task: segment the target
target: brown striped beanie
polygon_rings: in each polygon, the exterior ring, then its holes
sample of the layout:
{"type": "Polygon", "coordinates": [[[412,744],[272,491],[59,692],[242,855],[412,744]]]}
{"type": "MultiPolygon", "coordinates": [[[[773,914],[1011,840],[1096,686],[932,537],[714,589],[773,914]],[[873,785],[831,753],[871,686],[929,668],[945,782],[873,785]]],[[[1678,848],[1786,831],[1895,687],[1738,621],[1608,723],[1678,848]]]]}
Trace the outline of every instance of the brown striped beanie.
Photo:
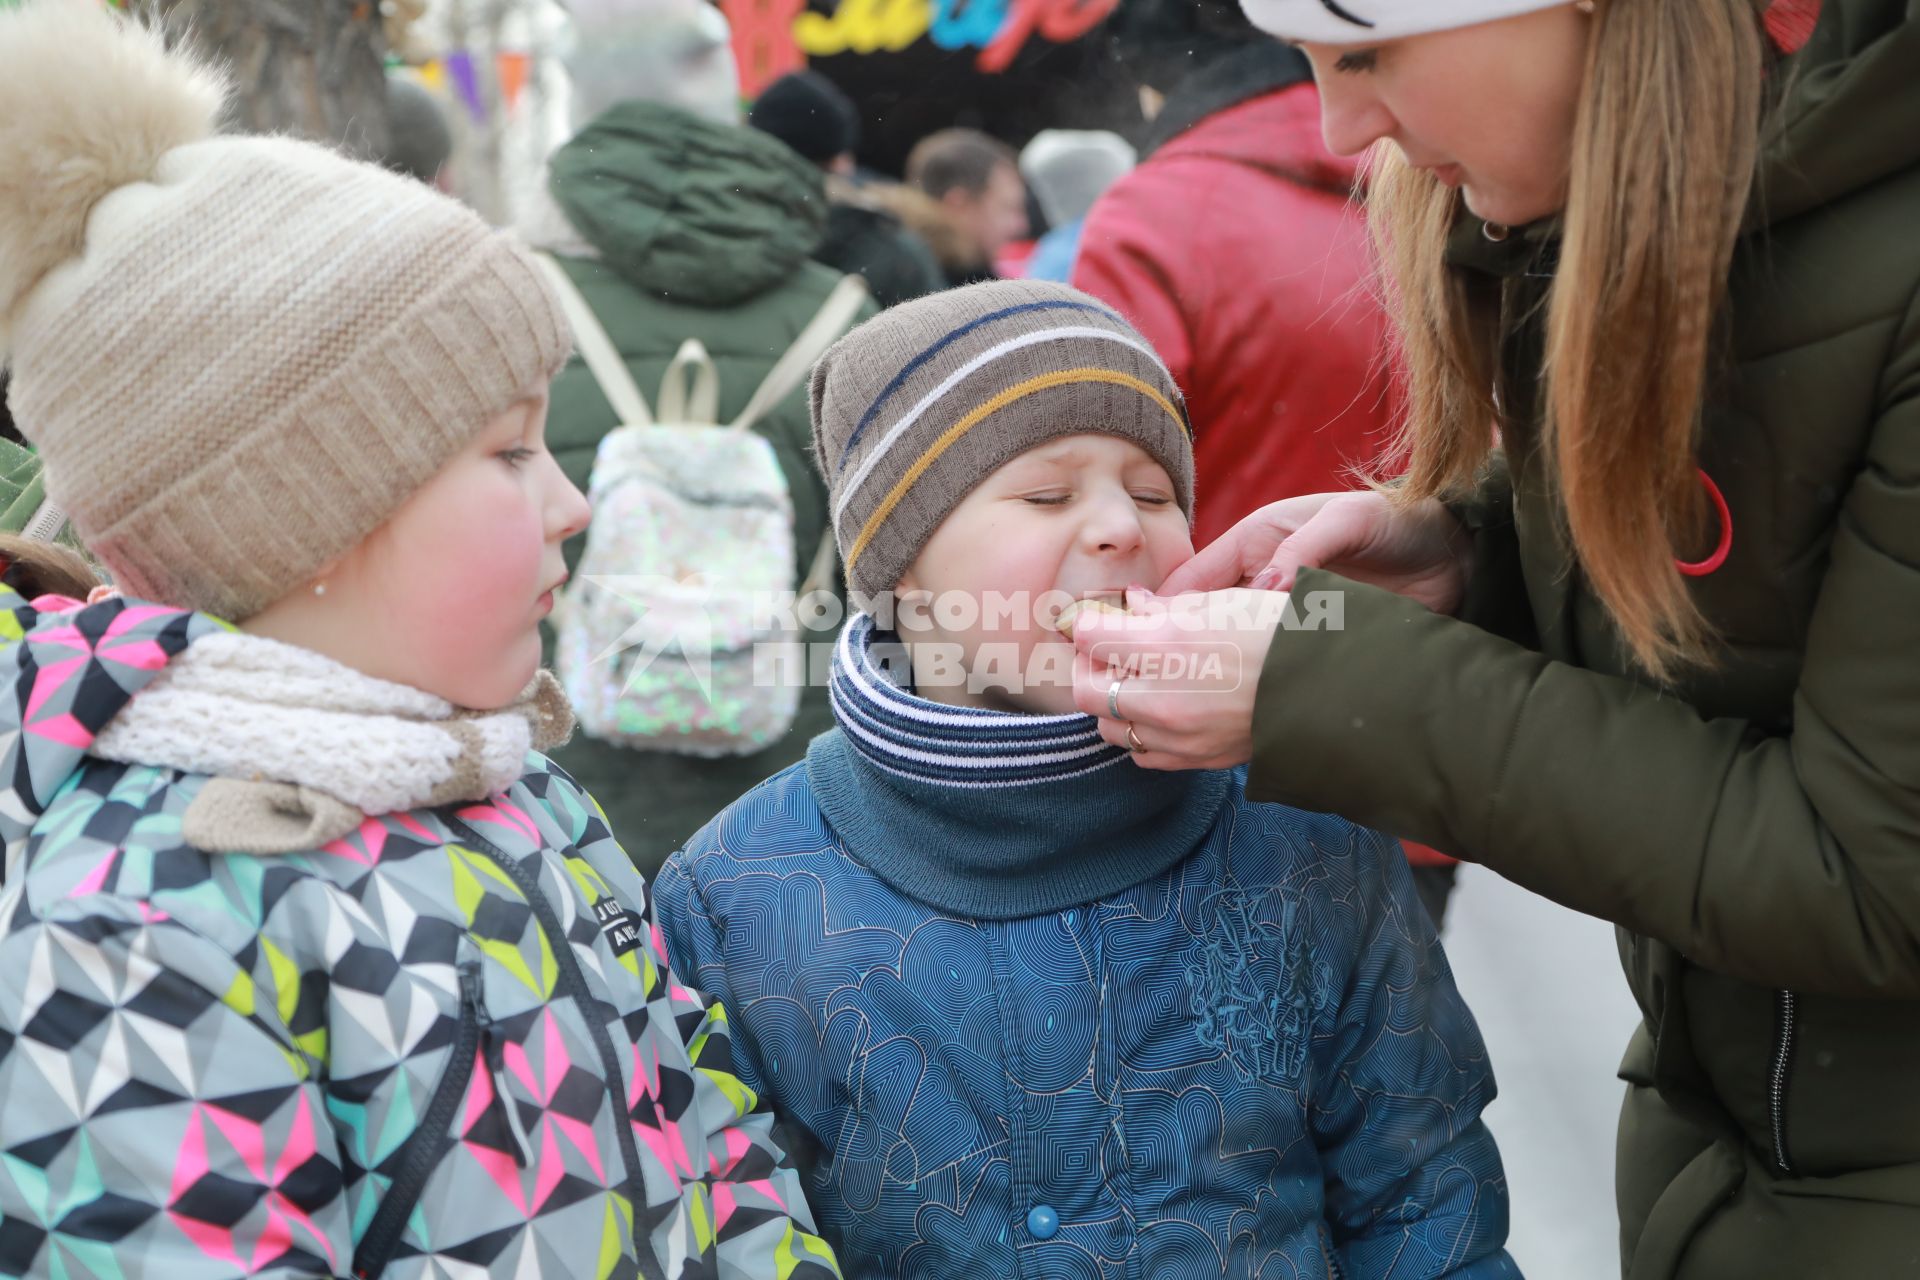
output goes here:
{"type": "Polygon", "coordinates": [[[1191,435],[1180,392],[1163,363],[1139,334],[1111,308],[1068,286],[1036,281],[998,281],[935,294],[890,309],[840,340],[817,365],[812,380],[812,419],[816,451],[829,488],[833,526],[852,590],[870,598],[892,591],[942,521],[981,481],[1015,457],[1051,439],[1075,434],[1109,434],[1135,442],[1164,467],[1190,520],[1194,493],[1191,435]]]}

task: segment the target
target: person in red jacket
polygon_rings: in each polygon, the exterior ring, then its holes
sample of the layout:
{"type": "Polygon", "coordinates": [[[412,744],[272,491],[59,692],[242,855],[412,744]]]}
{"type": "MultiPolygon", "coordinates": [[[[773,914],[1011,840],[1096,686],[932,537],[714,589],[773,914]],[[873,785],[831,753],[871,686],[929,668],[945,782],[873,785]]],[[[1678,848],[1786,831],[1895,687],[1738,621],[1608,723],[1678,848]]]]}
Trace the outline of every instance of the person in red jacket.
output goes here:
{"type": "MultiPolygon", "coordinates": [[[[1328,152],[1321,138],[1319,97],[1304,55],[1253,30],[1235,0],[1132,0],[1117,11],[1111,30],[1116,53],[1144,84],[1166,95],[1139,166],[1107,191],[1089,213],[1072,283],[1120,309],[1155,347],[1186,394],[1194,427],[1197,483],[1196,544],[1207,543],[1256,509],[1286,497],[1353,487],[1387,447],[1394,416],[1384,316],[1376,299],[1364,222],[1352,199],[1360,181],[1357,163],[1328,152]]],[[[1406,847],[1423,899],[1439,925],[1455,872],[1453,861],[1421,846],[1406,847]]]]}
{"type": "Polygon", "coordinates": [[[1196,538],[1209,541],[1252,511],[1279,498],[1351,486],[1384,446],[1392,408],[1384,354],[1385,324],[1374,295],[1364,221],[1350,200],[1358,179],[1355,162],[1327,152],[1320,135],[1318,92],[1303,54],[1253,31],[1232,0],[1150,0],[1121,7],[1114,36],[1118,53],[1146,84],[1167,94],[1141,164],[1092,207],[1072,283],[1120,309],[1155,346],[1186,393],[1195,426],[1200,502],[1196,538]]]}

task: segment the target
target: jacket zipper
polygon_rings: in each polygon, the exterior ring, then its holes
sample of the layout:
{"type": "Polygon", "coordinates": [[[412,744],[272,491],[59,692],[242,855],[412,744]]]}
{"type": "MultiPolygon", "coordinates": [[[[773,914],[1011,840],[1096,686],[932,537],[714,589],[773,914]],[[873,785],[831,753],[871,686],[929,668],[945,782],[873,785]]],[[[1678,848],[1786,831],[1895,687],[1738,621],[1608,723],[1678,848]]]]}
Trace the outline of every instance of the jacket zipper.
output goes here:
{"type": "Polygon", "coordinates": [[[492,1020],[484,1001],[484,990],[482,986],[477,1008],[483,1026],[479,1060],[490,1074],[495,1098],[514,1148],[512,1155],[520,1169],[532,1167],[533,1149],[508,1087],[508,1077],[502,1066],[499,1040],[491,1034],[492,1020]]]}
{"type": "Polygon", "coordinates": [[[1331,1233],[1324,1220],[1318,1224],[1319,1241],[1329,1280],[1344,1280],[1344,1272],[1339,1260],[1337,1250],[1331,1238],[1331,1233]]]}
{"type": "Polygon", "coordinates": [[[1795,992],[1783,988],[1778,992],[1777,1015],[1777,1035],[1770,1084],[1770,1104],[1775,1159],[1782,1173],[1792,1174],[1786,1138],[1785,1105],[1787,1088],[1795,1043],[1795,992]]]}
{"type": "Polygon", "coordinates": [[[403,1162],[359,1245],[352,1262],[352,1274],[360,1280],[376,1280],[390,1262],[428,1180],[453,1141],[451,1129],[456,1110],[467,1092],[480,1043],[482,1023],[479,965],[470,962],[459,967],[460,1015],[449,1063],[414,1134],[409,1137],[403,1162]]]}
{"type": "MultiPolygon", "coordinates": [[[[637,1144],[624,1097],[623,1078],[618,1056],[604,1020],[595,1014],[595,999],[578,962],[559,915],[532,874],[469,825],[456,819],[450,819],[450,825],[510,878],[523,895],[547,939],[557,965],[562,988],[574,1002],[593,1039],[601,1061],[606,1090],[612,1105],[613,1121],[626,1172],[636,1225],[643,1216],[644,1184],[637,1144]]],[[[650,1241],[636,1231],[634,1249],[641,1273],[651,1280],[666,1280],[650,1241]]]]}

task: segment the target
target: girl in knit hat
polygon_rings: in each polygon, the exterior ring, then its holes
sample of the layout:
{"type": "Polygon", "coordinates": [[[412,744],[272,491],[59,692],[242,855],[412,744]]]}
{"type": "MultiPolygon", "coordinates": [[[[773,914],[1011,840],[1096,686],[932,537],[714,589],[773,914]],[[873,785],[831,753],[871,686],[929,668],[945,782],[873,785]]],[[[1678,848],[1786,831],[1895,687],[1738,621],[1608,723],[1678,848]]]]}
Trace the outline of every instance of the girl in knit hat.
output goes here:
{"type": "Polygon", "coordinates": [[[1066,286],[1008,281],[932,296],[887,311],[830,350],[813,380],[814,431],[852,594],[867,605],[841,636],[830,681],[839,728],[815,740],[806,762],[766,782],[698,834],[657,877],[657,907],[673,960],[725,999],[738,1040],[736,1068],[817,1155],[807,1185],[823,1229],[851,1276],[1215,1276],[1512,1277],[1502,1163],[1480,1116],[1494,1091],[1484,1049],[1395,845],[1339,820],[1246,801],[1242,772],[1146,773],[1072,708],[1073,647],[1045,628],[1058,598],[1108,596],[1137,582],[1153,586],[1191,554],[1192,450],[1178,390],[1158,358],[1117,314],[1066,286]]]}
{"type": "Polygon", "coordinates": [[[562,577],[560,545],[588,516],[543,445],[545,390],[570,341],[535,263],[518,244],[427,187],[288,138],[215,137],[223,78],[90,0],[33,0],[0,16],[0,328],[11,370],[10,408],[45,462],[47,491],[121,593],[92,603],[0,591],[4,740],[0,988],[0,1272],[138,1276],[451,1274],[827,1276],[836,1272],[752,1094],[731,1071],[724,1013],[670,975],[638,879],[590,799],[541,757],[571,723],[539,661],[537,625],[562,577]]]}

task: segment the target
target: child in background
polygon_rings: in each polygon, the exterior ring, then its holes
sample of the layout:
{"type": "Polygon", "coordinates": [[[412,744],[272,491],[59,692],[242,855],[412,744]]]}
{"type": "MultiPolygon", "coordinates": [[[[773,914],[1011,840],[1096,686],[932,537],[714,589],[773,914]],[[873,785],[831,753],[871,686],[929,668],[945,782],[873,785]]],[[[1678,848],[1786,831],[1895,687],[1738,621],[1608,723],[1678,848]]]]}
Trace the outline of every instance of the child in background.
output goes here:
{"type": "Polygon", "coordinates": [[[1509,1277],[1506,1188],[1497,1151],[1479,1116],[1495,1092],[1483,1045],[1394,844],[1344,821],[1246,801],[1243,772],[1160,773],[1137,769],[1072,707],[1071,647],[1043,627],[1046,593],[1097,598],[1160,581],[1191,554],[1192,450],[1178,390],[1150,349],[1109,309],[1064,286],[996,282],[895,307],[841,341],[815,371],[815,436],[853,593],[873,600],[894,592],[900,635],[859,614],[842,635],[831,680],[839,728],[815,741],[807,760],[738,801],[670,861],[656,883],[656,908],[675,963],[727,1002],[741,1080],[770,1099],[796,1146],[810,1149],[810,1198],[848,1276],[1425,1277],[1509,1277]]]}
{"type": "MultiPolygon", "coordinates": [[[[837,1273],[752,1095],[729,1070],[724,1014],[666,972],[640,881],[587,796],[541,757],[571,725],[551,677],[537,678],[540,621],[562,576],[561,544],[589,515],[543,445],[546,387],[570,347],[562,314],[525,249],[426,186],[288,138],[216,137],[224,80],[94,0],[30,0],[0,14],[0,302],[15,418],[46,464],[46,487],[123,592],[91,603],[0,590],[5,870],[0,899],[0,1274],[192,1278],[242,1274],[826,1277],[837,1273]]],[[[73,569],[16,542],[0,553],[42,587],[73,569]]]]}

